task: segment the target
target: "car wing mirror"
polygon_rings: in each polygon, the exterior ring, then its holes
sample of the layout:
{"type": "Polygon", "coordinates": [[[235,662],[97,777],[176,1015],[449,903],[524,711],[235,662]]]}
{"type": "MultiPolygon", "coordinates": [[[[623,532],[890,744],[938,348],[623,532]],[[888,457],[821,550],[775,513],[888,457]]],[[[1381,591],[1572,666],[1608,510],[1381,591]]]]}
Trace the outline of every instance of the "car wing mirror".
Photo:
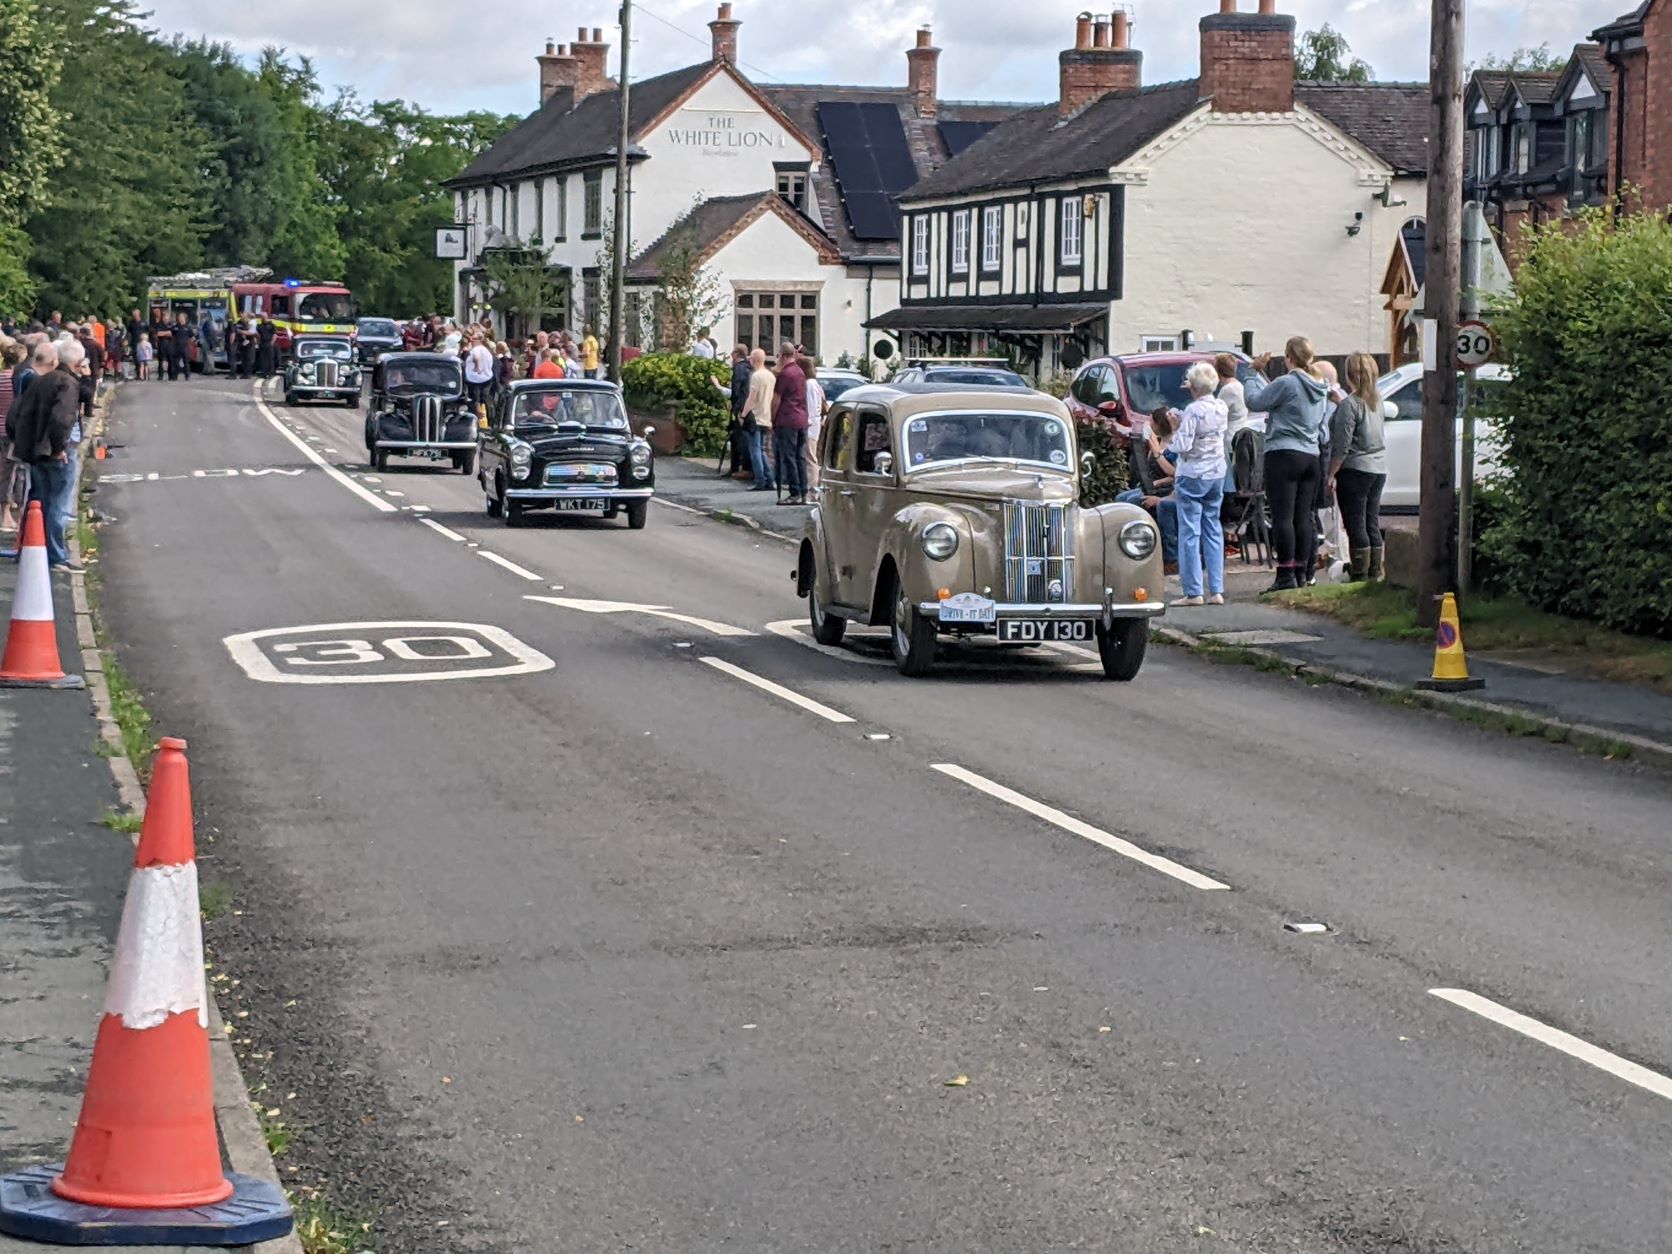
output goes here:
{"type": "Polygon", "coordinates": [[[655,434],[656,428],[652,425],[646,425],[641,433],[641,437],[647,441],[655,434]]]}
{"type": "Polygon", "coordinates": [[[887,475],[892,473],[894,463],[892,454],[886,451],[882,451],[875,454],[873,465],[874,474],[887,475]]]}
{"type": "Polygon", "coordinates": [[[1098,412],[1105,417],[1118,422],[1124,417],[1124,405],[1119,400],[1104,400],[1099,403],[1097,407],[1098,412]]]}
{"type": "Polygon", "coordinates": [[[1384,421],[1395,420],[1399,417],[1399,411],[1398,407],[1393,401],[1384,401],[1382,405],[1382,414],[1384,421]]]}

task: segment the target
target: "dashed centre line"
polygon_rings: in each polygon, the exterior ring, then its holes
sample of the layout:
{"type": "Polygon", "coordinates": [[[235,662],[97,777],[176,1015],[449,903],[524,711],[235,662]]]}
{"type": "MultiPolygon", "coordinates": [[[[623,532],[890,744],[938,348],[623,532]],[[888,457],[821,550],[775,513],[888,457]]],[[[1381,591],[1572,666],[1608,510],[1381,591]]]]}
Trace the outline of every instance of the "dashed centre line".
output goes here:
{"type": "Polygon", "coordinates": [[[832,723],[849,724],[856,722],[852,717],[722,659],[706,656],[699,659],[702,663],[767,693],[816,715],[832,723]]]}
{"type": "Polygon", "coordinates": [[[462,543],[466,541],[464,536],[429,518],[420,518],[419,522],[452,541],[462,543]]]}
{"type": "Polygon", "coordinates": [[[259,383],[251,392],[258,411],[271,426],[294,445],[311,462],[319,467],[324,473],[381,512],[390,513],[398,512],[397,507],[366,489],[327,461],[325,457],[281,423],[261,397],[259,383]]]}
{"type": "Polygon", "coordinates": [[[526,580],[537,582],[543,581],[544,577],[492,552],[478,549],[478,555],[483,558],[511,572],[526,580]]]}
{"type": "Polygon", "coordinates": [[[1183,865],[1144,849],[1125,839],[1106,832],[1068,814],[1024,795],[955,764],[932,764],[932,769],[1053,825],[1195,888],[1206,891],[1228,891],[1230,886],[1183,865]]]}

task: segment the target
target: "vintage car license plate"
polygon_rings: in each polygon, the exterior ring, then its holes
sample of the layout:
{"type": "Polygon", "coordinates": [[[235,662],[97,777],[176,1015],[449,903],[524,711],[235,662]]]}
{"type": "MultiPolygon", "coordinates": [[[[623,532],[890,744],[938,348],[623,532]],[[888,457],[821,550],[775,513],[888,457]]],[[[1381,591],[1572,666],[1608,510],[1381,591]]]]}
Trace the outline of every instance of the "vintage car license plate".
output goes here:
{"type": "Polygon", "coordinates": [[[939,622],[944,623],[961,623],[992,624],[996,618],[996,605],[991,599],[972,593],[962,593],[940,602],[939,622]]]}
{"type": "Polygon", "coordinates": [[[1006,642],[1083,641],[1091,639],[1094,633],[1094,624],[1088,619],[1010,619],[998,623],[998,640],[1006,642]]]}
{"type": "Polygon", "coordinates": [[[602,497],[585,497],[583,498],[561,498],[556,501],[556,507],[559,512],[604,512],[607,508],[607,500],[602,497]]]}

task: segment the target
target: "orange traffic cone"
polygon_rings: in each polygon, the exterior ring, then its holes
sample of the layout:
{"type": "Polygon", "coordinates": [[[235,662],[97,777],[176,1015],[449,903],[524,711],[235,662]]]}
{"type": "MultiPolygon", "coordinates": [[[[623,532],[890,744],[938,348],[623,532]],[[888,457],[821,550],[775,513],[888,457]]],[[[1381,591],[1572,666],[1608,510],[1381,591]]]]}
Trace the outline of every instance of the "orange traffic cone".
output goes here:
{"type": "Polygon", "coordinates": [[[0,687],[83,688],[83,678],[64,674],[57,643],[51,577],[48,563],[42,507],[39,501],[29,502],[19,546],[18,573],[11,622],[0,667],[0,687]]]}
{"type": "Polygon", "coordinates": [[[1471,678],[1468,671],[1456,599],[1454,593],[1448,592],[1443,595],[1440,617],[1437,627],[1434,664],[1431,678],[1417,683],[1419,689],[1452,692],[1485,688],[1485,680],[1471,678]]]}
{"type": "Polygon", "coordinates": [[[280,1188],[268,1182],[223,1174],[214,1106],[198,887],[185,742],[166,738],[160,744],[83,1101],[67,1162],[61,1169],[39,1168],[0,1180],[0,1231],[68,1244],[144,1244],[245,1244],[282,1235],[291,1228],[291,1214],[280,1188]]]}

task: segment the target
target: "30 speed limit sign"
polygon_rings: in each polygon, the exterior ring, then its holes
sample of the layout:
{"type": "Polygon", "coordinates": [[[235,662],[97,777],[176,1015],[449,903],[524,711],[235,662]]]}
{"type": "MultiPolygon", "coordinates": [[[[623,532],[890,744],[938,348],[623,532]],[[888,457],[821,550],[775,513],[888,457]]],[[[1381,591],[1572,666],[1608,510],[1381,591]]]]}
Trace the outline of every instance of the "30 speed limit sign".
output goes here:
{"type": "Polygon", "coordinates": [[[1492,361],[1496,353],[1496,340],[1491,328],[1483,322],[1472,320],[1459,324],[1456,352],[1458,364],[1464,368],[1476,368],[1492,361]]]}

